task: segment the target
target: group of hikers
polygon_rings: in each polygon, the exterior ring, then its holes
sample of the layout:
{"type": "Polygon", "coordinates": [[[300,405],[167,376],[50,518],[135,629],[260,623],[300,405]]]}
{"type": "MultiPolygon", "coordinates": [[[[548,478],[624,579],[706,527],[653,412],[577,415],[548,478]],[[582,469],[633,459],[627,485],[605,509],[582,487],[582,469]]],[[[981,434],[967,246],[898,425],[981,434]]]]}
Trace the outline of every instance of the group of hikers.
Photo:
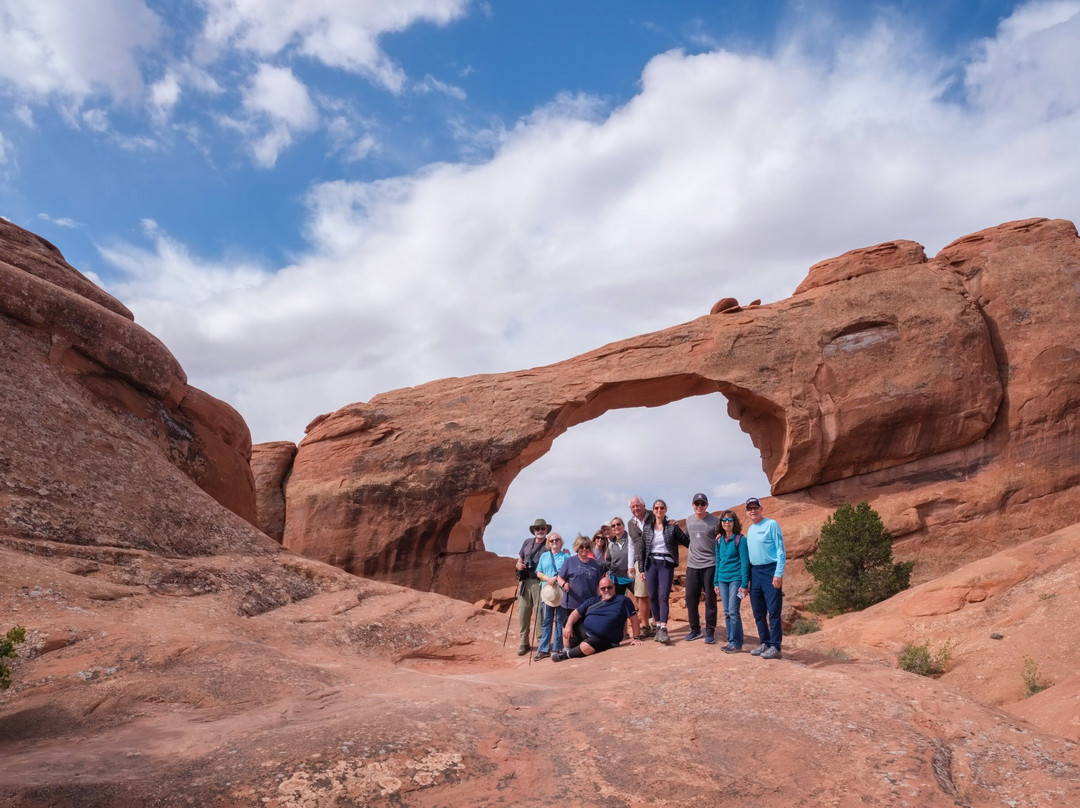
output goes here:
{"type": "Polygon", "coordinates": [[[613,517],[591,537],[578,534],[569,553],[562,538],[544,518],[535,520],[517,558],[519,626],[519,657],[531,652],[536,622],[541,633],[534,660],[549,658],[556,662],[603,652],[629,638],[633,646],[652,636],[659,643],[669,643],[668,623],[670,595],[681,547],[687,547],[685,587],[689,629],[684,641],[700,640],[714,645],[719,601],[726,621],[726,653],[741,653],[744,639],[740,608],[742,599],[749,596],[760,644],[749,653],[764,659],[781,659],[783,580],[786,554],[781,530],[776,520],[765,518],[760,501],[752,496],[744,505],[750,523],[744,533],[739,517],[730,509],[717,516],[708,512],[708,496],[697,492],[691,500],[693,513],[685,518],[686,530],[668,516],[667,504],[658,498],[649,513],[642,497],[629,499],[631,518],[613,517]],[[704,627],[701,621],[700,604],[704,598],[704,627]]]}

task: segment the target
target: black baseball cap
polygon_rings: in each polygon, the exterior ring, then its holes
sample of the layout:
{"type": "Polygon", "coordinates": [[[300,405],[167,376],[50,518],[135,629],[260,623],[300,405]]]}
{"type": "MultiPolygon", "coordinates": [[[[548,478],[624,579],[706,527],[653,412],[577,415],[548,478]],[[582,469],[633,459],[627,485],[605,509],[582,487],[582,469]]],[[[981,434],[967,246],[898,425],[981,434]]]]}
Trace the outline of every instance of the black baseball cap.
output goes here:
{"type": "Polygon", "coordinates": [[[747,508],[756,507],[760,508],[761,504],[758,498],[752,497],[746,501],[745,506],[747,508]]]}
{"type": "Polygon", "coordinates": [[[692,499],[692,504],[697,504],[695,503],[701,502],[708,506],[708,500],[707,496],[703,493],[696,493],[692,499]]]}

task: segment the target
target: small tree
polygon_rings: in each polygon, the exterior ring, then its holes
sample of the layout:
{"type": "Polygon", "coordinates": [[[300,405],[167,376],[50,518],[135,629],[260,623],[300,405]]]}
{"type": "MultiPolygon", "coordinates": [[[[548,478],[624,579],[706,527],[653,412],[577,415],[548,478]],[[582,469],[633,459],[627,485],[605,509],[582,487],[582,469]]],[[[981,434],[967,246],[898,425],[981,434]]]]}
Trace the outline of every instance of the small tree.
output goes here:
{"type": "Polygon", "coordinates": [[[831,613],[861,610],[908,588],[914,562],[892,562],[892,536],[886,529],[877,512],[865,501],[854,507],[846,503],[827,519],[821,530],[818,548],[806,561],[806,568],[821,585],[811,606],[815,611],[831,613]]]}
{"type": "Polygon", "coordinates": [[[0,689],[5,690],[10,687],[12,680],[8,659],[12,659],[18,656],[15,646],[25,641],[25,627],[15,626],[7,631],[6,635],[0,637],[0,689]]]}

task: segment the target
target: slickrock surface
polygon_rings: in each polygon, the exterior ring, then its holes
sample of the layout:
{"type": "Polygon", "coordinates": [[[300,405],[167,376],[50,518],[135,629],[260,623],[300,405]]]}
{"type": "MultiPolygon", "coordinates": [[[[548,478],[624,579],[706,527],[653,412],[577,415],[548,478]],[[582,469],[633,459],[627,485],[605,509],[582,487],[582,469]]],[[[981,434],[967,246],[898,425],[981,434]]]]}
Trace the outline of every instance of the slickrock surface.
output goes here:
{"type": "MultiPolygon", "coordinates": [[[[231,806],[314,808],[359,806],[714,806],[732,801],[748,805],[1056,806],[1080,803],[1080,747],[1065,712],[1076,705],[1077,611],[1077,526],[1015,548],[878,607],[880,637],[853,617],[834,621],[820,634],[789,641],[779,662],[680,641],[686,626],[672,624],[673,646],[620,647],[593,659],[531,663],[503,645],[508,618],[448,597],[357,577],[286,550],[193,482],[191,467],[214,468],[212,452],[178,451],[203,441],[182,406],[192,393],[171,356],[116,308],[94,300],[46,245],[21,231],[6,231],[0,324],[0,631],[22,624],[28,636],[13,667],[14,687],[0,694],[0,808],[231,806]],[[955,666],[938,682],[892,669],[891,651],[903,632],[957,641],[955,666]],[[1016,653],[1036,655],[1055,686],[1021,703],[1015,684],[1016,653]],[[828,655],[830,635],[842,640],[853,663],[828,655]],[[5,257],[27,254],[41,272],[32,276],[5,257]],[[1007,639],[982,640],[991,626],[1007,639]]],[[[200,429],[223,428],[220,444],[240,453],[244,437],[207,397],[199,403],[200,429]]],[[[611,406],[602,391],[588,398],[585,381],[574,406],[560,408],[555,431],[611,406]]],[[[704,378],[636,382],[632,389],[660,404],[680,384],[716,386],[704,378]]],[[[784,497],[765,504],[793,524],[823,505],[784,497]]],[[[698,337],[677,350],[707,353],[717,345],[698,320],[683,330],[698,337]]],[[[324,452],[348,443],[330,436],[354,421],[341,417],[320,425],[324,452]]],[[[432,450],[417,457],[384,454],[388,487],[404,462],[441,457],[432,450]]],[[[452,533],[455,564],[477,559],[467,533],[452,533]]],[[[457,482],[418,462],[432,496],[457,482]]],[[[668,352],[681,343],[653,334],[634,350],[668,352]]],[[[1065,508],[1069,493],[1043,487],[1042,508],[1065,508]]],[[[547,447],[541,429],[514,461],[547,447]]],[[[414,525],[416,542],[429,548],[439,542],[414,525]]],[[[945,394],[919,394],[931,406],[940,407],[945,394]]],[[[379,446],[401,441],[388,426],[379,446]]],[[[401,546],[402,568],[417,559],[401,546]]],[[[399,505],[419,493],[406,485],[399,505]]],[[[954,283],[930,273],[941,289],[954,283]]]]}
{"type": "MultiPolygon", "coordinates": [[[[383,394],[314,420],[300,446],[286,488],[285,546],[359,574],[476,600],[506,582],[510,568],[485,552],[481,534],[518,471],[544,454],[563,431],[619,406],[656,406],[691,395],[719,393],[760,450],[775,496],[769,515],[780,517],[795,560],[813,550],[821,523],[840,504],[868,499],[897,538],[900,558],[917,560],[916,581],[1073,522],[1080,505],[1080,241],[1071,222],[1035,219],[1001,225],[957,240],[929,261],[918,244],[900,241],[855,251],[815,266],[795,296],[773,304],[736,310],[721,300],[720,312],[670,329],[616,343],[554,365],[504,374],[448,379],[383,394]],[[465,591],[449,583],[475,560],[494,573],[488,579],[474,566],[465,591]]],[[[798,562],[792,565],[791,594],[805,593],[807,581],[798,562]]]]}
{"type": "MultiPolygon", "coordinates": [[[[130,311],[67,264],[55,246],[0,218],[0,350],[3,354],[4,404],[12,417],[1,422],[0,441],[6,459],[12,457],[21,419],[58,420],[53,434],[42,435],[34,456],[19,461],[61,465],[68,450],[66,426],[72,426],[81,438],[93,443],[96,455],[115,457],[118,450],[107,429],[90,435],[97,410],[115,415],[116,422],[156,443],[164,456],[211,496],[250,522],[255,520],[254,484],[250,468],[250,433],[242,418],[230,406],[187,384],[186,374],[159,339],[135,324],[130,311]],[[37,373],[45,366],[73,392],[59,408],[54,395],[36,399],[27,395],[22,380],[37,373]]],[[[10,521],[13,508],[21,512],[36,509],[36,492],[20,492],[18,500],[0,511],[10,521]]],[[[92,505],[102,510],[111,504],[109,499],[96,499],[92,505]]],[[[93,465],[88,455],[86,474],[93,477],[93,465]]]]}

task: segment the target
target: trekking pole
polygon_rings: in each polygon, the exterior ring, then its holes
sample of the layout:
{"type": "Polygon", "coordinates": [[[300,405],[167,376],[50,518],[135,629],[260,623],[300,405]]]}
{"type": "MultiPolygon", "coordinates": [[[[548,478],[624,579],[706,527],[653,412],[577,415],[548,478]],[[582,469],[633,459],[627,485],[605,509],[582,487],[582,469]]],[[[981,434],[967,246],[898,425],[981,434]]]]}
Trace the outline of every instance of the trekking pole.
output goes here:
{"type": "MultiPolygon", "coordinates": [[[[504,634],[503,646],[504,648],[508,635],[509,629],[511,624],[514,607],[517,599],[517,594],[516,594],[508,612],[508,620],[506,630],[504,634]]],[[[518,590],[518,595],[520,592],[520,583],[519,581],[518,590]]]]}

